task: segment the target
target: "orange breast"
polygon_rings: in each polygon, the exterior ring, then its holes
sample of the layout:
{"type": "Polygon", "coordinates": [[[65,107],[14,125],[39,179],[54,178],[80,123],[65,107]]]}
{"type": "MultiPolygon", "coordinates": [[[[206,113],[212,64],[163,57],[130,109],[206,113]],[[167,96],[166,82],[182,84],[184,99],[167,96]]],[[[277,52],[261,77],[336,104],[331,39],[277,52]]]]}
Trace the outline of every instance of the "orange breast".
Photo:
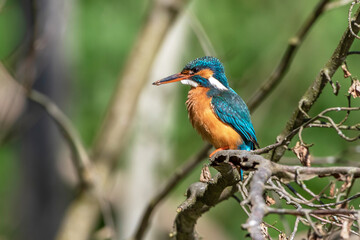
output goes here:
{"type": "Polygon", "coordinates": [[[209,142],[216,148],[227,147],[230,149],[237,149],[238,146],[242,144],[242,140],[240,135],[230,126],[227,124],[222,122],[215,114],[212,108],[211,103],[211,99],[206,94],[208,89],[201,87],[192,88],[189,92],[188,97],[186,104],[190,121],[193,126],[202,137],[205,140],[209,142]]]}

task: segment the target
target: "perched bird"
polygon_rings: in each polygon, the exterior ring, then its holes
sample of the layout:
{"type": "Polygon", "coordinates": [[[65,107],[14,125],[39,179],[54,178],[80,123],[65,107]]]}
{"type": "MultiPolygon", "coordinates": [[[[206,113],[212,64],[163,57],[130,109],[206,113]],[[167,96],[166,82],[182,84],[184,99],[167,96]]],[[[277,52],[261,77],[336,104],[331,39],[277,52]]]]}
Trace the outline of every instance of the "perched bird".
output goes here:
{"type": "Polygon", "coordinates": [[[232,149],[251,150],[255,149],[258,145],[254,129],[250,117],[249,111],[245,103],[239,95],[229,86],[222,63],[215,57],[206,56],[194,60],[188,63],[181,72],[157,81],[152,85],[159,85],[179,81],[183,84],[191,86],[186,103],[189,118],[192,125],[202,137],[205,140],[211,143],[216,149],[210,156],[210,157],[216,152],[220,150],[232,149]]]}

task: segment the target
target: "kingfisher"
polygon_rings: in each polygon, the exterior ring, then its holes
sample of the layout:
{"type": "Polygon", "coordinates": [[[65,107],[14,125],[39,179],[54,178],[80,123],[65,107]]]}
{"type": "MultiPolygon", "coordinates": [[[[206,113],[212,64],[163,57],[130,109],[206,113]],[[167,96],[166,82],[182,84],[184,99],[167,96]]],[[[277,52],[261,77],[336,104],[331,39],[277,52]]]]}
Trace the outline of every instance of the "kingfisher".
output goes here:
{"type": "Polygon", "coordinates": [[[160,85],[179,81],[185,85],[190,85],[191,89],[189,90],[186,105],[189,119],[192,125],[202,138],[212,144],[216,150],[210,154],[210,157],[218,151],[222,150],[235,149],[245,150],[249,151],[259,147],[251,120],[249,111],[247,106],[240,96],[229,86],[222,63],[216,57],[206,56],[193,60],[187,64],[180,73],[175,74],[154,82],[153,85],[160,85]]]}

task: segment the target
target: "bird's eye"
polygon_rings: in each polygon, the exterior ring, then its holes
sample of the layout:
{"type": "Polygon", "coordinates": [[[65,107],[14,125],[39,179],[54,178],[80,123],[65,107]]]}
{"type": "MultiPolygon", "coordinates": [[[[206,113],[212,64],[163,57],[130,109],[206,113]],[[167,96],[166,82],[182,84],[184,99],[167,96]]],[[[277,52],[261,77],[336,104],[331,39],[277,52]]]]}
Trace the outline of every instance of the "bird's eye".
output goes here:
{"type": "Polygon", "coordinates": [[[194,73],[201,71],[200,70],[200,68],[198,67],[196,67],[192,69],[194,73]]]}

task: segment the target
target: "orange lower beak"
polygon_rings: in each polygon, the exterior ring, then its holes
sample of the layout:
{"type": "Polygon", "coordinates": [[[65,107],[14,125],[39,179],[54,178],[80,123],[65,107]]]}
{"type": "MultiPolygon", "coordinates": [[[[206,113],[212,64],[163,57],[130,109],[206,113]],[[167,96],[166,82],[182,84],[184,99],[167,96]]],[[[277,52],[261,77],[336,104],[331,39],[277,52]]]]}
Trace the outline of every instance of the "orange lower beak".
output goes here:
{"type": "Polygon", "coordinates": [[[189,79],[190,75],[187,75],[179,73],[180,74],[175,74],[162,79],[152,83],[153,85],[157,85],[158,87],[158,85],[170,83],[179,81],[187,79],[189,79]]]}

